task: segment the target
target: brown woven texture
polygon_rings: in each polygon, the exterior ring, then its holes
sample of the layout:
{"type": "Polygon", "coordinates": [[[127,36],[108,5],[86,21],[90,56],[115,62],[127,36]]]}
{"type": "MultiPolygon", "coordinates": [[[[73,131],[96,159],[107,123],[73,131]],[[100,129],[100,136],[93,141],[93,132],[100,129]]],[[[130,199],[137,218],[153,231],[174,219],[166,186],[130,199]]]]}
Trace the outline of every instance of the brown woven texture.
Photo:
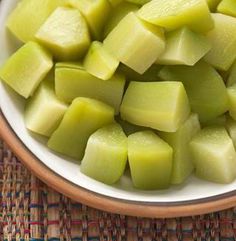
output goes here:
{"type": "Polygon", "coordinates": [[[170,241],[183,240],[216,240],[223,241],[236,240],[236,209],[232,209],[216,213],[206,215],[184,218],[162,219],[151,219],[131,217],[102,212],[88,207],[72,200],[54,191],[40,181],[27,170],[0,139],[0,240],[22,240],[41,241],[45,240],[58,241],[65,240],[82,241],[87,240],[94,241],[98,240],[107,241],[111,240],[116,241],[125,240],[136,241],[172,240],[170,241]]]}

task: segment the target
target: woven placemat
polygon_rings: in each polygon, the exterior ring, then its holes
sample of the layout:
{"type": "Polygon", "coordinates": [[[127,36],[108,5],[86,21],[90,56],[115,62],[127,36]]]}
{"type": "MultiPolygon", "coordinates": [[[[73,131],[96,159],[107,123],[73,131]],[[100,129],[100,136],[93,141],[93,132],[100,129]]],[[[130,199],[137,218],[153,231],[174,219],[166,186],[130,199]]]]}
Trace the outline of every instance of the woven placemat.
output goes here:
{"type": "Polygon", "coordinates": [[[72,200],[54,191],[40,181],[26,169],[7,147],[0,139],[0,240],[22,240],[40,241],[47,240],[53,241],[62,240],[84,241],[87,240],[94,241],[98,240],[105,241],[121,241],[125,240],[136,241],[149,241],[168,240],[172,241],[181,240],[185,241],[194,240],[216,240],[223,241],[236,240],[236,208],[216,213],[192,217],[165,219],[154,219],[138,218],[119,215],[104,212],[93,209],[72,200]]]}

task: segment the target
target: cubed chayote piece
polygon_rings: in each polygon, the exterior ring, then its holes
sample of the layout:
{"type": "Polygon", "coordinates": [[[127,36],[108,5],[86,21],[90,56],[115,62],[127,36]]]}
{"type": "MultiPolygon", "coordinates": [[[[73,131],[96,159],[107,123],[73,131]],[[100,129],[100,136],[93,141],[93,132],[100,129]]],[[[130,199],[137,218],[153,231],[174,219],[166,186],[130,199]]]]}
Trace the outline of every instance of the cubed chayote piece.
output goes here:
{"type": "Polygon", "coordinates": [[[226,84],[228,87],[233,85],[236,84],[236,61],[234,61],[234,62],[227,73],[227,75],[226,80],[227,78],[226,84]]]}
{"type": "Polygon", "coordinates": [[[236,1],[234,0],[222,0],[218,6],[217,8],[217,12],[228,15],[235,17],[236,17],[236,1]]]}
{"type": "Polygon", "coordinates": [[[175,65],[188,65],[192,66],[197,62],[211,49],[211,45],[206,37],[200,34],[195,33],[185,27],[184,27],[177,30],[167,33],[166,38],[166,47],[164,53],[158,57],[157,62],[158,64],[175,65]]]}
{"type": "Polygon", "coordinates": [[[20,48],[11,56],[6,61],[0,69],[0,78],[19,94],[27,99],[33,93],[40,83],[48,73],[53,66],[52,57],[50,53],[38,44],[34,42],[28,42],[20,48]]]}
{"type": "Polygon", "coordinates": [[[188,98],[184,87],[181,82],[167,82],[169,81],[161,82],[138,82],[132,81],[129,85],[124,96],[121,106],[120,110],[121,114],[121,118],[131,123],[142,126],[149,127],[159,130],[169,132],[175,132],[184,122],[188,117],[190,113],[190,108],[188,98]]]}
{"type": "Polygon", "coordinates": [[[196,32],[206,32],[212,29],[214,26],[213,20],[212,20],[208,6],[205,0],[168,0],[170,1],[162,0],[153,0],[143,6],[138,12],[138,16],[144,20],[153,24],[163,27],[169,31],[185,26],[196,32]]]}
{"type": "Polygon", "coordinates": [[[133,184],[136,188],[143,189],[151,190],[156,189],[161,189],[168,188],[170,183],[172,168],[172,163],[173,151],[171,147],[167,143],[157,136],[154,132],[150,131],[144,131],[142,132],[137,132],[128,136],[128,157],[132,180],[133,184]]]}
{"type": "Polygon", "coordinates": [[[190,147],[193,158],[194,163],[196,170],[196,174],[198,177],[209,181],[223,184],[232,182],[236,177],[236,155],[233,143],[227,132],[225,128],[220,126],[213,126],[211,127],[207,127],[198,132],[198,134],[194,137],[190,143],[190,147]]]}
{"type": "Polygon", "coordinates": [[[18,3],[15,9],[11,13],[8,18],[6,23],[7,27],[17,38],[23,42],[27,42],[30,41],[35,40],[34,36],[40,27],[53,11],[59,6],[65,5],[66,0],[22,0],[18,2],[18,3]]]}
{"type": "Polygon", "coordinates": [[[207,3],[209,7],[210,11],[214,12],[215,11],[217,6],[220,2],[222,0],[206,0],[207,3]]]}
{"type": "Polygon", "coordinates": [[[106,24],[105,24],[103,37],[105,38],[112,30],[112,29],[116,27],[116,26],[128,13],[132,12],[135,12],[140,8],[135,4],[124,1],[117,6],[113,8],[108,20],[106,24]]]}
{"type": "Polygon", "coordinates": [[[140,74],[125,65],[121,64],[120,65],[118,69],[124,74],[125,74],[127,80],[130,81],[140,81],[145,82],[160,81],[160,78],[158,77],[158,73],[162,68],[163,66],[157,64],[153,64],[149,69],[142,74],[140,74]]]}
{"type": "Polygon", "coordinates": [[[84,67],[87,71],[89,73],[94,76],[103,80],[107,80],[111,78],[115,72],[119,64],[119,61],[110,54],[103,46],[103,44],[97,41],[94,41],[90,46],[89,50],[84,60],[84,67]]]}
{"type": "Polygon", "coordinates": [[[165,45],[163,29],[153,25],[146,23],[138,18],[135,13],[131,12],[123,18],[113,30],[109,34],[104,41],[104,47],[109,51],[121,62],[134,70],[139,73],[142,74],[154,63],[159,55],[164,51],[165,45]]]}
{"type": "Polygon", "coordinates": [[[52,150],[76,159],[82,160],[87,142],[90,135],[100,128],[113,122],[114,120],[114,109],[111,107],[97,100],[88,98],[78,97],[72,103],[67,110],[59,126],[53,133],[48,142],[48,147],[52,150]]]}
{"type": "Polygon", "coordinates": [[[235,120],[236,120],[236,84],[233,85],[227,88],[229,100],[229,113],[231,117],[235,120]]]}
{"type": "Polygon", "coordinates": [[[226,121],[225,126],[228,132],[228,133],[232,140],[235,148],[236,150],[236,121],[229,116],[228,115],[226,121]]]}
{"type": "Polygon", "coordinates": [[[204,58],[206,62],[207,62],[216,68],[224,71],[228,70],[233,63],[236,57],[236,18],[218,13],[212,14],[212,15],[215,25],[214,29],[207,33],[207,37],[212,47],[210,51],[206,54],[204,58]]]}
{"type": "Polygon", "coordinates": [[[52,134],[59,125],[68,107],[68,105],[63,102],[56,97],[54,90],[54,85],[50,82],[43,81],[38,88],[34,95],[28,99],[26,104],[25,111],[25,125],[29,130],[34,132],[48,137],[52,135],[52,134]]]}
{"type": "Polygon", "coordinates": [[[125,0],[128,2],[138,5],[143,5],[151,1],[152,0],[125,0]]]}
{"type": "Polygon", "coordinates": [[[66,7],[59,7],[53,12],[40,28],[37,32],[35,36],[38,41],[49,49],[57,59],[62,60],[73,60],[81,58],[85,54],[89,47],[90,43],[90,37],[88,28],[86,23],[84,19],[79,10],[66,7]]]}
{"type": "Polygon", "coordinates": [[[206,63],[200,60],[196,65],[192,66],[166,66],[160,71],[158,75],[162,80],[171,81],[182,81],[185,87],[191,106],[193,112],[198,114],[201,122],[203,123],[215,118],[223,114],[228,111],[229,107],[227,92],[224,82],[222,78],[213,67],[206,63]]]}
{"type": "Polygon", "coordinates": [[[69,4],[73,7],[77,8],[82,14],[85,18],[87,22],[93,37],[94,38],[98,40],[100,40],[102,36],[103,32],[104,26],[107,21],[111,11],[111,6],[108,0],[68,0],[69,4]]]}
{"type": "Polygon", "coordinates": [[[120,178],[124,172],[126,166],[128,154],[128,143],[127,138],[122,129],[119,125],[115,123],[104,127],[98,130],[89,137],[82,162],[80,168],[81,172],[90,177],[102,182],[106,184],[113,184],[117,182],[120,178]]]}
{"type": "Polygon", "coordinates": [[[77,97],[85,97],[94,98],[104,102],[114,107],[116,114],[118,114],[124,90],[125,84],[125,75],[117,73],[113,75],[111,79],[105,81],[94,76],[88,73],[82,66],[70,64],[63,67],[60,63],[56,65],[55,76],[55,87],[57,96],[66,102],[70,102],[77,97]]]}
{"type": "Polygon", "coordinates": [[[202,123],[203,128],[204,127],[206,126],[219,125],[224,126],[226,123],[226,114],[223,115],[219,116],[218,116],[215,118],[208,121],[204,123],[202,123]]]}
{"type": "Polygon", "coordinates": [[[171,183],[174,184],[180,184],[184,182],[187,178],[193,171],[194,167],[191,153],[190,152],[189,143],[191,140],[196,134],[200,129],[200,125],[197,114],[191,114],[188,119],[184,122],[176,132],[171,133],[163,132],[159,133],[162,139],[168,143],[173,149],[173,165],[171,179],[171,183]]]}

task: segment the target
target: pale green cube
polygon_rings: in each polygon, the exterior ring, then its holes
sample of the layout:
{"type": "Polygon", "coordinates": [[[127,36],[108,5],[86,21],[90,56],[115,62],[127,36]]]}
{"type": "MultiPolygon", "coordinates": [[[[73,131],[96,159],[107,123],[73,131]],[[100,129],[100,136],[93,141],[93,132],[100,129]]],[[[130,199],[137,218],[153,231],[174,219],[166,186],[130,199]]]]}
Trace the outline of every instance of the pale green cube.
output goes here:
{"type": "Polygon", "coordinates": [[[49,72],[53,65],[52,57],[50,53],[38,44],[34,42],[29,42],[19,49],[11,56],[6,61],[0,69],[0,78],[19,94],[25,98],[29,98],[28,97],[33,94],[33,93],[40,83],[49,72]]]}
{"type": "Polygon", "coordinates": [[[222,0],[206,0],[206,1],[208,5],[210,10],[213,12],[216,10],[217,6],[221,1],[222,0]]]}
{"type": "Polygon", "coordinates": [[[127,138],[122,129],[118,124],[112,124],[102,128],[98,130],[90,136],[88,140],[87,145],[83,159],[80,168],[81,172],[90,177],[102,182],[106,184],[113,184],[117,182],[120,178],[124,172],[126,166],[128,154],[128,143],[127,138]]]}
{"type": "Polygon", "coordinates": [[[236,17],[236,1],[234,0],[222,0],[218,6],[217,8],[217,12],[221,13],[235,17],[236,17]]]}

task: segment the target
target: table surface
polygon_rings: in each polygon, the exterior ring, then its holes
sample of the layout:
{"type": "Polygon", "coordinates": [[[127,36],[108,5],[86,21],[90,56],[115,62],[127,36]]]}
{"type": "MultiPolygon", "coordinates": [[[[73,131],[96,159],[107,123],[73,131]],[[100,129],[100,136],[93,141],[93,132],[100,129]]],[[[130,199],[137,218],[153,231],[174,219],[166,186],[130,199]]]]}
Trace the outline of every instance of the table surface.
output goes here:
{"type": "Polygon", "coordinates": [[[183,241],[196,240],[215,240],[224,241],[236,240],[236,208],[200,216],[166,219],[151,219],[125,216],[103,212],[86,206],[72,200],[56,192],[40,181],[26,169],[14,155],[4,142],[0,140],[0,240],[24,240],[39,241],[48,240],[52,241],[63,240],[83,241],[88,240],[94,241],[99,240],[122,240],[139,241],[143,240],[147,241],[166,240],[174,241],[179,240],[183,241]]]}

